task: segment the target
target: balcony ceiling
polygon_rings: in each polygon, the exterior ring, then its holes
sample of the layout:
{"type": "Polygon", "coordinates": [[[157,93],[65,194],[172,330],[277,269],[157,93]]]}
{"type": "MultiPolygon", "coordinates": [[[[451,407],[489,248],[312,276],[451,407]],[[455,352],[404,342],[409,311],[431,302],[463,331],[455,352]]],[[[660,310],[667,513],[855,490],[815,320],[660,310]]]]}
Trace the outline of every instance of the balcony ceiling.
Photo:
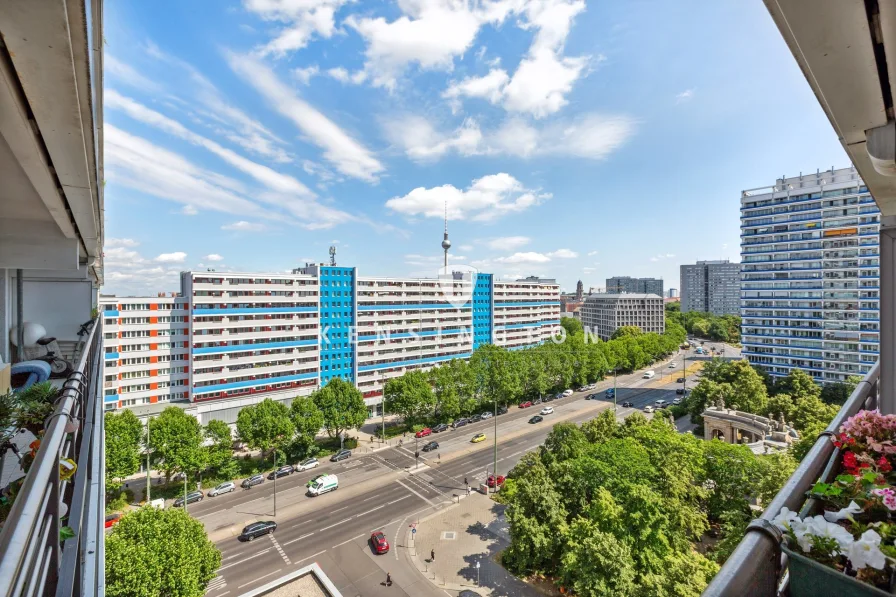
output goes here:
{"type": "Polygon", "coordinates": [[[74,269],[89,263],[92,276],[102,283],[103,197],[102,193],[101,96],[93,91],[101,88],[102,51],[100,28],[102,3],[94,0],[89,7],[84,0],[31,0],[27,2],[0,2],[0,181],[0,267],[31,269],[74,269]]]}
{"type": "Polygon", "coordinates": [[[866,151],[866,131],[881,126],[894,119],[892,99],[896,82],[896,3],[889,0],[870,1],[871,13],[866,10],[865,0],[764,0],[767,8],[855,166],[867,184],[884,215],[896,215],[896,176],[886,176],[875,170],[866,151]]]}

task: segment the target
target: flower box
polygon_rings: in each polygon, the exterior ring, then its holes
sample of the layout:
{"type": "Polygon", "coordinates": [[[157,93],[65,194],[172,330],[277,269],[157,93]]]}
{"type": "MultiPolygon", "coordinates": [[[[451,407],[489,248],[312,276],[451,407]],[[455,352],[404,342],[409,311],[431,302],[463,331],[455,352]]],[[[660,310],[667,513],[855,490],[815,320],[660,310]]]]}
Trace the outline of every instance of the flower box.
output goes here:
{"type": "Polygon", "coordinates": [[[889,597],[896,593],[884,591],[847,575],[833,568],[829,567],[790,549],[786,545],[782,545],[782,550],[788,555],[789,585],[789,593],[791,597],[862,597],[866,596],[889,597]]]}

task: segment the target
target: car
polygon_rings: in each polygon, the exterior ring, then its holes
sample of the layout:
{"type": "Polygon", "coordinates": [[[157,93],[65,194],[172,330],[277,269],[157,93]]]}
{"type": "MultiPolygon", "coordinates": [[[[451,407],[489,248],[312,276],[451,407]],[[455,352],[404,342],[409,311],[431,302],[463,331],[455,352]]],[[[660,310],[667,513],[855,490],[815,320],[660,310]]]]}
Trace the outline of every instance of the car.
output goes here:
{"type": "Polygon", "coordinates": [[[119,522],[121,518],[122,514],[118,512],[107,515],[105,518],[104,528],[110,528],[119,522]]]}
{"type": "Polygon", "coordinates": [[[505,477],[501,475],[497,475],[497,480],[494,475],[489,475],[487,479],[487,486],[491,488],[496,486],[500,487],[505,481],[505,477]]]}
{"type": "Polygon", "coordinates": [[[306,487],[311,487],[314,483],[327,476],[326,474],[318,474],[311,479],[306,483],[306,487]]]}
{"type": "Polygon", "coordinates": [[[300,472],[313,469],[320,465],[319,461],[315,458],[308,458],[295,466],[295,471],[300,472]]]}
{"type": "Polygon", "coordinates": [[[207,496],[209,497],[213,497],[221,495],[235,491],[236,485],[232,482],[227,482],[220,484],[208,491],[207,496]]]}
{"type": "Polygon", "coordinates": [[[682,403],[682,399],[676,397],[672,402],[673,405],[679,405],[682,403]]]}
{"type": "Polygon", "coordinates": [[[449,429],[449,425],[442,423],[440,423],[432,428],[432,432],[435,433],[439,433],[445,431],[449,429]]]}
{"type": "Polygon", "coordinates": [[[676,379],[676,383],[683,383],[685,382],[685,378],[684,377],[680,377],[676,379]]]}
{"type": "Polygon", "coordinates": [[[480,420],[485,420],[489,419],[493,417],[493,413],[489,412],[483,412],[480,416],[480,420]]]}
{"type": "Polygon", "coordinates": [[[622,407],[634,407],[634,406],[633,402],[628,401],[624,401],[622,404],[622,407]]]}
{"type": "Polygon", "coordinates": [[[519,408],[522,409],[531,407],[534,404],[530,401],[524,401],[519,404],[519,408]]]}
{"type": "Polygon", "coordinates": [[[536,416],[531,417],[528,422],[528,423],[532,424],[536,424],[541,422],[545,419],[541,416],[536,415],[536,416]]]}
{"type": "Polygon", "coordinates": [[[645,372],[642,376],[643,379],[650,379],[654,377],[655,375],[655,371],[651,370],[645,372]]]}
{"type": "Polygon", "coordinates": [[[673,369],[677,367],[677,365],[675,362],[671,362],[670,364],[669,362],[668,368],[673,369]]]}
{"type": "Polygon", "coordinates": [[[478,443],[486,440],[486,436],[484,433],[480,433],[475,435],[471,438],[471,443],[478,443]]]}
{"type": "Polygon", "coordinates": [[[589,388],[586,384],[585,386],[578,387],[576,391],[579,392],[584,392],[589,390],[589,388]]]}
{"type": "Polygon", "coordinates": [[[553,414],[554,413],[554,409],[550,406],[545,406],[547,407],[542,408],[540,412],[541,415],[553,414]]]}
{"type": "Polygon", "coordinates": [[[508,414],[508,408],[505,406],[499,406],[498,409],[498,415],[508,414]]]}
{"type": "Polygon", "coordinates": [[[539,397],[539,398],[533,401],[532,400],[532,405],[538,405],[543,403],[544,399],[541,397],[539,397]]]}
{"type": "Polygon", "coordinates": [[[654,408],[652,406],[648,405],[644,407],[643,411],[646,413],[652,413],[654,412],[654,408]]]}
{"type": "Polygon", "coordinates": [[[591,390],[595,389],[597,384],[596,383],[587,384],[589,385],[585,387],[587,390],[591,390]]]}
{"type": "Polygon", "coordinates": [[[338,462],[342,460],[348,459],[352,454],[351,450],[346,449],[342,449],[329,458],[331,462],[338,462]]]}
{"type": "Polygon", "coordinates": [[[430,441],[423,446],[422,449],[423,452],[427,452],[438,449],[440,447],[439,446],[438,442],[434,441],[430,441]]]}
{"type": "Polygon", "coordinates": [[[277,527],[277,523],[273,521],[261,521],[252,523],[243,528],[241,533],[239,536],[239,540],[244,541],[253,541],[255,538],[269,534],[273,534],[277,527]]]}
{"type": "Polygon", "coordinates": [[[378,554],[383,554],[388,553],[390,547],[385,535],[382,531],[374,531],[371,535],[370,542],[374,550],[378,554]]]}
{"type": "Polygon", "coordinates": [[[286,465],[280,467],[276,470],[269,473],[267,478],[270,480],[290,475],[294,472],[294,468],[290,465],[286,465]]]}
{"type": "Polygon", "coordinates": [[[428,427],[426,427],[415,433],[415,438],[420,438],[428,436],[432,434],[432,429],[428,427]]]}
{"type": "Polygon", "coordinates": [[[605,395],[609,398],[611,398],[615,395],[616,391],[614,388],[609,388],[605,391],[605,395]]]}
{"type": "Polygon", "coordinates": [[[564,397],[563,392],[560,392],[555,395],[554,395],[552,399],[554,400],[558,400],[563,398],[564,397]]]}
{"type": "Polygon", "coordinates": [[[242,487],[248,489],[253,486],[258,485],[264,482],[264,476],[260,474],[254,475],[244,480],[241,484],[242,487]]]}
{"type": "Polygon", "coordinates": [[[563,390],[562,397],[567,397],[572,395],[574,390],[568,389],[564,391],[563,390]]]}
{"type": "Polygon", "coordinates": [[[202,501],[203,497],[204,497],[201,491],[194,491],[187,494],[186,499],[183,497],[176,498],[173,504],[173,507],[182,507],[185,503],[188,504],[202,501]]]}
{"type": "Polygon", "coordinates": [[[686,391],[682,388],[677,388],[676,390],[676,394],[681,395],[683,395],[685,392],[686,391]]]}
{"type": "Polygon", "coordinates": [[[469,420],[465,418],[463,418],[456,420],[452,425],[452,427],[456,429],[463,426],[467,425],[469,422],[469,420]]]}

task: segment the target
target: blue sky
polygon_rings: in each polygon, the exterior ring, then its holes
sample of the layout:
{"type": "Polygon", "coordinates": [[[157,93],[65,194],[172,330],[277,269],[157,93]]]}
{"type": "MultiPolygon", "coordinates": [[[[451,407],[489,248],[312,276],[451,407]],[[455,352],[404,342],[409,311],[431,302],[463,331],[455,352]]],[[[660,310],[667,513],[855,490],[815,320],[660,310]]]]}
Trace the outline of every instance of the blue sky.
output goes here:
{"type": "Polygon", "coordinates": [[[678,265],[700,259],[739,258],[739,191],[772,183],[776,177],[848,165],[846,155],[766,11],[760,2],[531,0],[354,2],[343,0],[192,1],[107,3],[105,26],[106,293],[140,294],[177,289],[180,270],[284,271],[310,260],[325,261],[329,245],[337,244],[339,264],[358,266],[361,275],[437,275],[445,202],[455,261],[504,277],[533,274],[556,277],[567,290],[578,281],[600,288],[608,275],[659,276],[678,288],[678,265]]]}

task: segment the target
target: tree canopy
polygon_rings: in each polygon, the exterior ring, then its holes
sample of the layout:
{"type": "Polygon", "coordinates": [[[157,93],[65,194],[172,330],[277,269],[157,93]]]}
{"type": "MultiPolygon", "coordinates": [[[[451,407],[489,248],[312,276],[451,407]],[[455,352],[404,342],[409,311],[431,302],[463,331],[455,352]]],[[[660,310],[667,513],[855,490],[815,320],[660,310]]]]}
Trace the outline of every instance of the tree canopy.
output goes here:
{"type": "Polygon", "coordinates": [[[330,437],[336,437],[345,431],[359,427],[366,421],[368,412],[361,393],[353,384],[339,377],[334,377],[329,380],[327,384],[313,393],[311,397],[314,403],[322,414],[324,427],[330,437]]]}
{"type": "Polygon", "coordinates": [[[281,402],[268,398],[256,404],[244,407],[239,412],[236,425],[240,440],[246,443],[250,448],[260,450],[264,453],[276,448],[282,447],[291,440],[295,432],[295,428],[290,416],[289,408],[281,402]]]}
{"type": "Polygon", "coordinates": [[[724,342],[740,342],[741,334],[741,318],[736,315],[727,315],[719,316],[706,312],[690,311],[682,313],[680,309],[680,303],[668,303],[664,306],[667,323],[671,321],[683,326],[687,332],[701,338],[724,342]]]}
{"type": "Polygon", "coordinates": [[[149,419],[149,445],[153,452],[153,459],[160,462],[161,468],[169,479],[173,472],[196,473],[205,467],[205,453],[202,447],[203,440],[201,427],[197,419],[176,406],[168,406],[159,416],[149,419]]]}
{"type": "Polygon", "coordinates": [[[432,412],[435,405],[435,396],[431,387],[428,374],[421,371],[410,371],[399,377],[389,379],[383,389],[386,412],[400,415],[409,426],[421,421],[432,412]]]}
{"type": "Polygon", "coordinates": [[[120,488],[125,478],[137,472],[140,468],[141,452],[141,443],[143,436],[143,425],[131,410],[125,410],[120,413],[109,413],[104,416],[105,442],[105,469],[107,489],[112,490],[120,488]]]}

